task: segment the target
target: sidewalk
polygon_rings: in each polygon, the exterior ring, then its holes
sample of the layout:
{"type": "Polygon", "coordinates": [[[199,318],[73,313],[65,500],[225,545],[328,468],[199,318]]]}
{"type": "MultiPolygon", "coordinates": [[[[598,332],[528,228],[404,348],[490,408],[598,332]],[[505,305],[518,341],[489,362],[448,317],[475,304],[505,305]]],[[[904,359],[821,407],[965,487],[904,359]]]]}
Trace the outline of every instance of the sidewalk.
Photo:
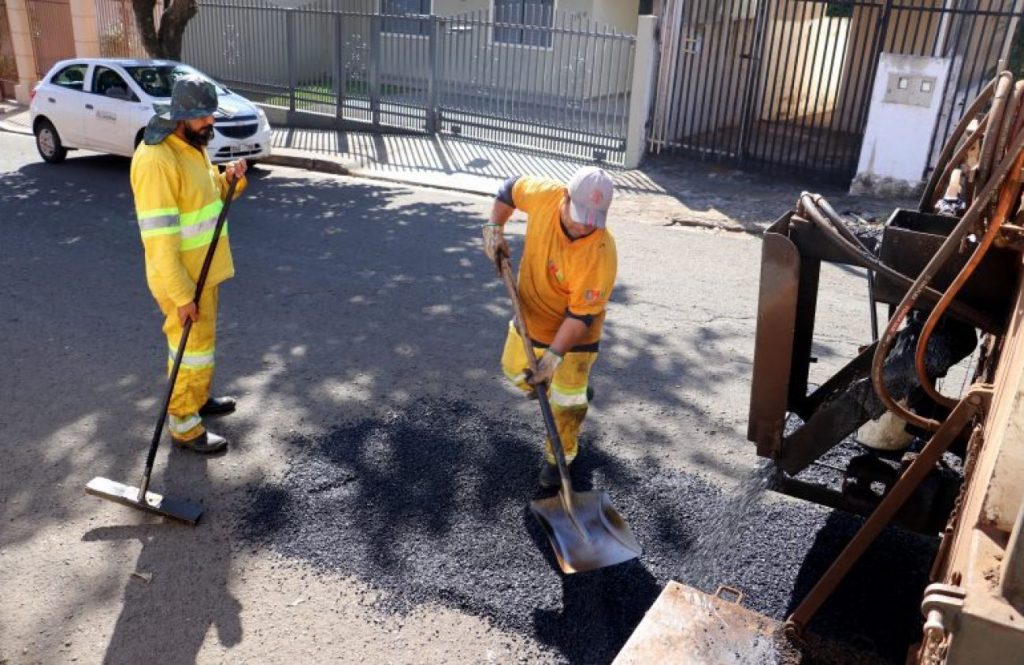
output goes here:
{"type": "MultiPolygon", "coordinates": [[[[265,163],[466,193],[470,195],[492,196],[506,176],[522,174],[543,175],[567,181],[578,167],[589,162],[531,153],[451,137],[424,135],[397,135],[335,130],[276,128],[271,139],[274,153],[265,163]]],[[[689,161],[670,156],[648,156],[640,170],[606,167],[617,184],[615,214],[620,219],[654,224],[699,227],[760,234],[770,223],[794,205],[805,184],[764,174],[742,172],[727,164],[689,161]]],[[[836,187],[810,187],[827,197],[836,210],[855,212],[865,218],[886,218],[894,207],[912,203],[851,196],[836,187]]],[[[31,135],[28,110],[0,101],[0,130],[31,135]]]]}

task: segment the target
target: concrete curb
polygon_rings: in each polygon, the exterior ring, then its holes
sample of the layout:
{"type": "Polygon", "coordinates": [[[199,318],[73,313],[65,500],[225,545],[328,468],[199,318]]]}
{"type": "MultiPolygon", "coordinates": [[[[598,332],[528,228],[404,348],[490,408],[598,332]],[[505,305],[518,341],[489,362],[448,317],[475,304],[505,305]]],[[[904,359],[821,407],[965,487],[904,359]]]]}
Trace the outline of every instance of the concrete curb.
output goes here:
{"type": "MultiPolygon", "coordinates": [[[[258,161],[263,164],[282,166],[328,174],[348,176],[400,185],[420,187],[429,189],[482,196],[492,196],[497,187],[480,188],[435,182],[430,179],[425,180],[412,177],[403,177],[399,174],[387,175],[362,168],[355,164],[346,164],[342,161],[291,153],[275,153],[258,161]]],[[[450,179],[449,174],[442,177],[450,179]]]]}
{"type": "Polygon", "coordinates": [[[352,175],[351,169],[337,161],[303,155],[274,153],[257,161],[263,164],[282,166],[337,175],[352,175]]]}

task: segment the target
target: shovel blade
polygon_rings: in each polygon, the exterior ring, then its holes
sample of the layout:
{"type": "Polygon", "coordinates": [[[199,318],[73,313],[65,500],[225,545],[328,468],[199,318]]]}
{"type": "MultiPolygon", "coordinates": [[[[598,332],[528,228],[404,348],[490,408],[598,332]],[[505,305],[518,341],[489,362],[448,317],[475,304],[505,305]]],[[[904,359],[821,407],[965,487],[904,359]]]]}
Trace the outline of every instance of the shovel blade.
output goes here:
{"type": "Polygon", "coordinates": [[[87,484],[86,493],[147,512],[194,526],[198,521],[204,509],[201,505],[147,491],[144,502],[138,499],[139,491],[137,487],[131,486],[101,477],[95,477],[87,484]]]}
{"type": "Polygon", "coordinates": [[[570,499],[577,522],[573,521],[565,507],[561,495],[532,501],[529,507],[539,521],[549,539],[561,570],[567,574],[589,571],[621,563],[637,557],[642,553],[642,549],[624,520],[612,505],[608,496],[604,491],[571,492],[570,499]]]}

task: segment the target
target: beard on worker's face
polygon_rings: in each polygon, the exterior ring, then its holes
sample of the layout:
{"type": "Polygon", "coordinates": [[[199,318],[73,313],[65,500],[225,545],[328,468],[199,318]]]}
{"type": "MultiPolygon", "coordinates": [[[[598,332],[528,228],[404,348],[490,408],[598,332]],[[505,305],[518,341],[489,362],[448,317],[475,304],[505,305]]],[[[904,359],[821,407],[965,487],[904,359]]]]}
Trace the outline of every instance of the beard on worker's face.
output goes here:
{"type": "Polygon", "coordinates": [[[192,145],[196,147],[205,147],[213,137],[213,125],[208,125],[198,130],[194,130],[186,124],[184,127],[184,134],[187,141],[192,145]]]}

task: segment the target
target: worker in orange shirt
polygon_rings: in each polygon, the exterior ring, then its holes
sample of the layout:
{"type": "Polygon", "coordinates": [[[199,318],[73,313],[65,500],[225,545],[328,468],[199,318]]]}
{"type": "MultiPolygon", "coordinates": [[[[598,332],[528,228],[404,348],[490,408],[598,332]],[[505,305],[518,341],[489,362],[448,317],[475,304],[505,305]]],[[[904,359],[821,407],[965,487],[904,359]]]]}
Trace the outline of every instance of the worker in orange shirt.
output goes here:
{"type": "MultiPolygon", "coordinates": [[[[510,322],[501,362],[506,377],[517,387],[530,395],[535,384],[549,383],[552,410],[568,463],[572,463],[578,452],[578,436],[593,394],[588,385],[591,368],[596,360],[607,304],[616,278],[617,260],[615,241],[606,227],[607,214],[615,189],[607,173],[596,166],[579,169],[567,184],[551,179],[527,176],[508,178],[500,188],[492,206],[489,222],[483,229],[485,254],[497,264],[510,252],[502,230],[516,208],[527,213],[526,237],[518,275],[518,290],[524,322],[538,357],[538,372],[532,376],[527,373],[528,364],[522,342],[514,325],[510,322]]],[[[549,440],[545,440],[546,463],[542,465],[539,482],[545,490],[557,487],[561,482],[549,440]]]]}

